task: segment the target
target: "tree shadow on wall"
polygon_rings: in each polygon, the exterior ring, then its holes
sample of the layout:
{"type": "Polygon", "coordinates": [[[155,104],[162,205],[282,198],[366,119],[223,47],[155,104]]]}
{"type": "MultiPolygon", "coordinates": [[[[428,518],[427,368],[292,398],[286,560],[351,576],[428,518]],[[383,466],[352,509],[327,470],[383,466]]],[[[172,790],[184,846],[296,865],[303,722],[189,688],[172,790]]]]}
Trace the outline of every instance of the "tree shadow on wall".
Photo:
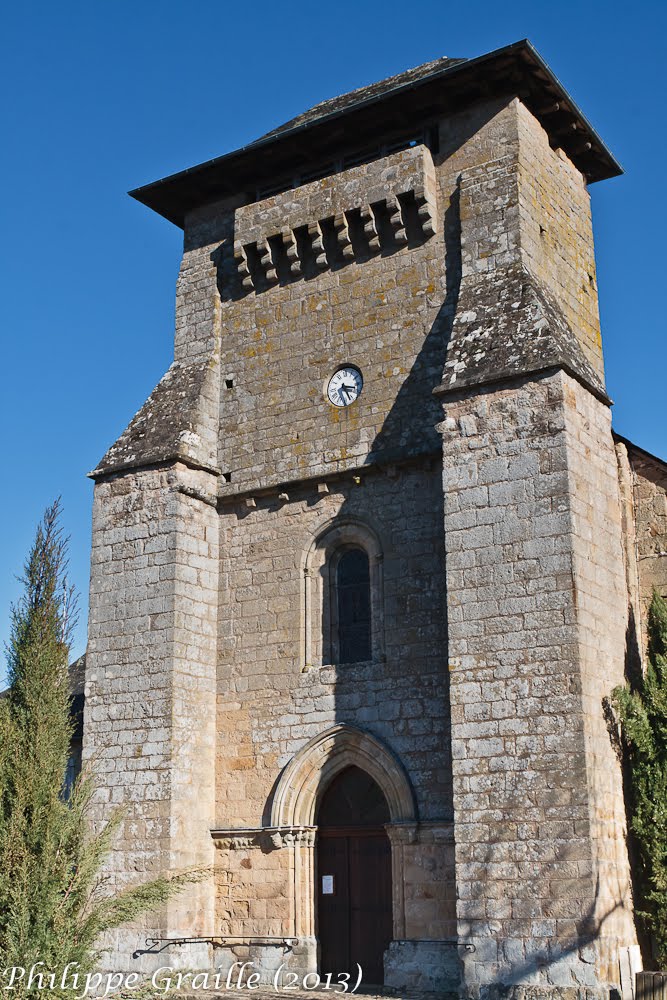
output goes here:
{"type": "MultiPolygon", "coordinates": [[[[576,939],[568,943],[553,939],[547,948],[539,949],[521,962],[515,964],[508,956],[507,960],[509,969],[498,982],[493,982],[482,988],[480,995],[486,1000],[500,1000],[512,996],[514,987],[532,985],[544,989],[554,987],[558,989],[567,986],[571,989],[584,989],[586,984],[580,986],[565,975],[565,983],[535,983],[534,978],[537,973],[549,977],[548,970],[567,959],[578,952],[580,954],[597,940],[604,925],[623,904],[619,902],[610,907],[600,918],[594,917],[600,893],[600,883],[598,875],[594,899],[582,917],[577,920],[576,939]]],[[[610,1000],[621,1000],[618,994],[613,988],[610,992],[610,1000]]],[[[591,953],[586,959],[585,964],[590,964],[594,969],[594,957],[591,953]]],[[[474,962],[474,951],[470,957],[474,962]]]]}

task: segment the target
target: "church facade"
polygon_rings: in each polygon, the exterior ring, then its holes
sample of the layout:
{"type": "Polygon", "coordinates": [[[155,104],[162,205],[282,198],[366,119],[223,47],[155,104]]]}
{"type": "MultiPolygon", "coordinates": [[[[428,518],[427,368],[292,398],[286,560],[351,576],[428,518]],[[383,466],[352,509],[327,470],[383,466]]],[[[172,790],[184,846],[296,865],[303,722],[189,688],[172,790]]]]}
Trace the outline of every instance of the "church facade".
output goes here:
{"type": "Polygon", "coordinates": [[[191,886],[158,914],[108,940],[111,967],[148,970],[167,964],[203,969],[249,960],[270,980],[277,969],[355,981],[361,966],[365,983],[484,997],[495,987],[586,988],[601,997],[627,977],[636,947],[621,770],[605,701],[625,674],[630,634],[643,647],[642,623],[652,586],[667,590],[665,466],[612,433],[603,366],[588,185],[621,172],[610,153],[530,44],[525,41],[471,61],[444,59],[318,106],[247,147],[133,192],[133,196],[184,229],[184,252],[177,288],[174,362],[149,399],[93,472],[95,491],[83,757],[94,757],[100,783],[94,818],[102,824],[120,803],[128,810],[107,870],[118,886],[160,871],[213,865],[214,876],[191,886]]]}

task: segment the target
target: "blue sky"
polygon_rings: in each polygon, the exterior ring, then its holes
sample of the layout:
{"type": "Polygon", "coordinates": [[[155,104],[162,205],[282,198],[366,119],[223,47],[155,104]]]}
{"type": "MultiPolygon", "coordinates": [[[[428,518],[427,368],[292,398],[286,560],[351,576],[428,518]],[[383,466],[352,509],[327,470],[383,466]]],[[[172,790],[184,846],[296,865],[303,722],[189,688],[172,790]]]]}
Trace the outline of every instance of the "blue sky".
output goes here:
{"type": "Polygon", "coordinates": [[[497,2],[453,3],[428,0],[339,0],[335,3],[133,0],[5,5],[0,55],[4,155],[0,161],[2,246],[0,274],[3,350],[0,397],[3,438],[3,488],[0,492],[0,639],[7,640],[9,604],[20,592],[16,578],[44,507],[58,494],[63,498],[65,527],[71,538],[71,577],[81,594],[82,612],[74,652],[84,649],[93,484],[84,476],[125,426],[169,365],[172,354],[174,291],[182,238],[179,230],[126,196],[126,191],[244,144],[316,102],[442,55],[471,57],[528,36],[626,168],[626,176],[592,186],[600,297],[608,381],[616,430],[666,459],[665,398],[665,219],[664,164],[667,158],[664,71],[667,10],[665,3],[497,2]]]}

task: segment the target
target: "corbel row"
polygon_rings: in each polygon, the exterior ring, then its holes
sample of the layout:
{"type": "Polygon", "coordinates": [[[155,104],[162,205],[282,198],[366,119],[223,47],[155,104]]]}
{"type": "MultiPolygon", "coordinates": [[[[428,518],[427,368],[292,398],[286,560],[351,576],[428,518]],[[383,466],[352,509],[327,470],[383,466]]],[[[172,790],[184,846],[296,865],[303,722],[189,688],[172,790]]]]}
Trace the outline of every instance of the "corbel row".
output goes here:
{"type": "Polygon", "coordinates": [[[423,190],[411,190],[370,205],[341,212],[328,218],[273,234],[261,239],[246,243],[239,241],[234,245],[234,257],[237,274],[243,292],[262,291],[278,284],[284,284],[356,261],[362,261],[381,253],[391,253],[409,244],[416,245],[429,239],[437,229],[433,202],[423,190]]]}

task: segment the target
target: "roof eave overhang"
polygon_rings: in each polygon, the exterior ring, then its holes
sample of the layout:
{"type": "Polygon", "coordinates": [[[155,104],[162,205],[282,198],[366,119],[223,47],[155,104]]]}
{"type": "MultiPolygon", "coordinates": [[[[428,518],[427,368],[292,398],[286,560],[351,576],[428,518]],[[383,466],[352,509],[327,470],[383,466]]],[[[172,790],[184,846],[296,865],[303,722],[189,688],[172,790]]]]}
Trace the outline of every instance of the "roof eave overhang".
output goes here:
{"type": "Polygon", "coordinates": [[[486,54],[433,72],[428,75],[275,134],[270,134],[247,146],[131,191],[131,196],[182,228],[187,213],[203,204],[252,191],[259,186],[321,160],[340,155],[341,147],[353,147],[356,136],[364,136],[367,142],[372,133],[391,134],[455,111],[468,105],[501,96],[518,95],[544,127],[554,148],[562,148],[590,183],[622,174],[622,168],[530,41],[524,40],[486,54]]]}

